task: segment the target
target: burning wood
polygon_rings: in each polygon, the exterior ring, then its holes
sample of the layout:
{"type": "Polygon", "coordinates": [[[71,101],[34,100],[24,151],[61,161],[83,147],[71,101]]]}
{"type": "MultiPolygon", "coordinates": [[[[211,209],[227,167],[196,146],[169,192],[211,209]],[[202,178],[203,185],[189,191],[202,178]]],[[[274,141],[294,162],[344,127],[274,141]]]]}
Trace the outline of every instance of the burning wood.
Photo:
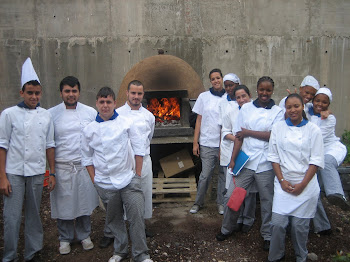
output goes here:
{"type": "Polygon", "coordinates": [[[154,115],[156,119],[156,124],[157,126],[170,125],[179,125],[180,117],[180,108],[179,99],[177,98],[174,97],[170,98],[163,98],[159,99],[155,98],[150,99],[147,108],[154,115]]]}

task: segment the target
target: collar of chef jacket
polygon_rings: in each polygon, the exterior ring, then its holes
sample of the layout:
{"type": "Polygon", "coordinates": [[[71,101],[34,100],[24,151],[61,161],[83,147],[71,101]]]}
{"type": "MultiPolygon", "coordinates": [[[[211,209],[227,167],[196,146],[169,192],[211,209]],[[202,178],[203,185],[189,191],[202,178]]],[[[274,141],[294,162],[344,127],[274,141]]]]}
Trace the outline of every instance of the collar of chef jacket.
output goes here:
{"type": "MultiPolygon", "coordinates": [[[[303,118],[304,119],[300,122],[302,123],[300,123],[295,127],[300,127],[306,125],[308,122],[309,121],[303,118]]],[[[288,118],[285,120],[287,125],[290,126],[294,126],[292,123],[290,118],[288,118]]]]}
{"type": "MultiPolygon", "coordinates": [[[[263,107],[266,109],[271,109],[275,104],[274,100],[272,99],[270,99],[270,100],[266,107],[263,107]]],[[[258,101],[258,97],[257,99],[253,101],[253,103],[257,108],[264,108],[262,107],[260,106],[258,101]]]]}
{"type": "MultiPolygon", "coordinates": [[[[24,102],[23,100],[22,103],[21,101],[18,105],[17,103],[17,106],[23,108],[30,109],[24,102]]],[[[40,106],[40,103],[37,104],[35,109],[40,106]]]]}
{"type": "MultiPolygon", "coordinates": [[[[104,120],[100,117],[99,112],[96,117],[95,121],[99,123],[104,122],[104,120]]],[[[114,109],[114,113],[113,116],[108,120],[115,120],[113,119],[117,118],[118,114],[114,109]]]]}

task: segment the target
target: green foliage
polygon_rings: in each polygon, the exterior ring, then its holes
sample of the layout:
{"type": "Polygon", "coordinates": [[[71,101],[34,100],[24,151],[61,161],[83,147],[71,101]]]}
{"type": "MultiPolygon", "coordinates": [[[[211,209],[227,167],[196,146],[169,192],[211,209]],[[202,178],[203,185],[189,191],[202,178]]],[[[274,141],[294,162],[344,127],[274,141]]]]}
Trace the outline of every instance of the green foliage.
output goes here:
{"type": "Polygon", "coordinates": [[[350,262],[350,253],[344,254],[343,251],[337,251],[337,254],[336,255],[332,257],[332,261],[337,262],[350,262]]]}
{"type": "Polygon", "coordinates": [[[343,134],[342,135],[342,142],[347,148],[347,155],[344,160],[344,164],[350,164],[350,131],[345,130],[343,134]]]}

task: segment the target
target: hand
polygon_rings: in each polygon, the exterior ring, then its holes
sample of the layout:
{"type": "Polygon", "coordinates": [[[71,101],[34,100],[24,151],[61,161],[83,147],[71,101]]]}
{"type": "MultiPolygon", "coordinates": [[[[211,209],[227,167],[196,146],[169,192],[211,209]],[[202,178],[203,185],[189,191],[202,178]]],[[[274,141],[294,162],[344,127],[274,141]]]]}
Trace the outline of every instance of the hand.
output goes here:
{"type": "Polygon", "coordinates": [[[246,137],[249,137],[249,130],[245,128],[241,128],[241,131],[237,132],[236,136],[237,138],[242,139],[246,137]]]}
{"type": "Polygon", "coordinates": [[[294,188],[288,181],[284,180],[280,182],[280,183],[282,190],[288,193],[292,193],[292,192],[294,188]]]}
{"type": "Polygon", "coordinates": [[[53,191],[55,187],[56,181],[55,182],[55,177],[50,175],[49,178],[48,184],[49,192],[53,191]]]}
{"type": "Polygon", "coordinates": [[[237,139],[242,140],[244,137],[241,131],[237,132],[235,136],[236,138],[237,139]]]}
{"type": "Polygon", "coordinates": [[[323,120],[328,118],[328,116],[332,113],[328,110],[324,111],[321,111],[320,113],[322,121],[323,120]]]}
{"type": "Polygon", "coordinates": [[[235,165],[235,162],[231,160],[228,167],[229,167],[232,171],[235,165]]]}
{"type": "Polygon", "coordinates": [[[7,177],[2,178],[4,179],[0,179],[0,193],[3,194],[8,197],[12,191],[11,185],[7,178],[7,177]]]}
{"type": "Polygon", "coordinates": [[[198,156],[200,155],[199,144],[197,143],[193,143],[193,155],[198,156]]]}
{"type": "Polygon", "coordinates": [[[303,191],[305,187],[302,183],[298,183],[300,184],[296,184],[295,183],[294,188],[291,193],[294,195],[300,195],[303,191]]]}
{"type": "MultiPolygon", "coordinates": [[[[288,89],[286,89],[289,95],[293,93],[288,89]]],[[[297,88],[295,88],[294,93],[297,93],[297,88]]]]}

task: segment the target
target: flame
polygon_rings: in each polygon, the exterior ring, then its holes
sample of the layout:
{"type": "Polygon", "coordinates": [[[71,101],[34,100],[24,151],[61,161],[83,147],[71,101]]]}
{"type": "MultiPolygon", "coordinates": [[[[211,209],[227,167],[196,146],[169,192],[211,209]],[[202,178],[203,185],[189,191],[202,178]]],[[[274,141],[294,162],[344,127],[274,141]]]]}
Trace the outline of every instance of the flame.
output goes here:
{"type": "Polygon", "coordinates": [[[147,109],[156,117],[156,121],[159,122],[164,122],[164,120],[180,120],[180,107],[179,100],[180,99],[172,97],[174,98],[163,98],[159,99],[155,98],[150,99],[148,106],[147,104],[147,109]]]}

